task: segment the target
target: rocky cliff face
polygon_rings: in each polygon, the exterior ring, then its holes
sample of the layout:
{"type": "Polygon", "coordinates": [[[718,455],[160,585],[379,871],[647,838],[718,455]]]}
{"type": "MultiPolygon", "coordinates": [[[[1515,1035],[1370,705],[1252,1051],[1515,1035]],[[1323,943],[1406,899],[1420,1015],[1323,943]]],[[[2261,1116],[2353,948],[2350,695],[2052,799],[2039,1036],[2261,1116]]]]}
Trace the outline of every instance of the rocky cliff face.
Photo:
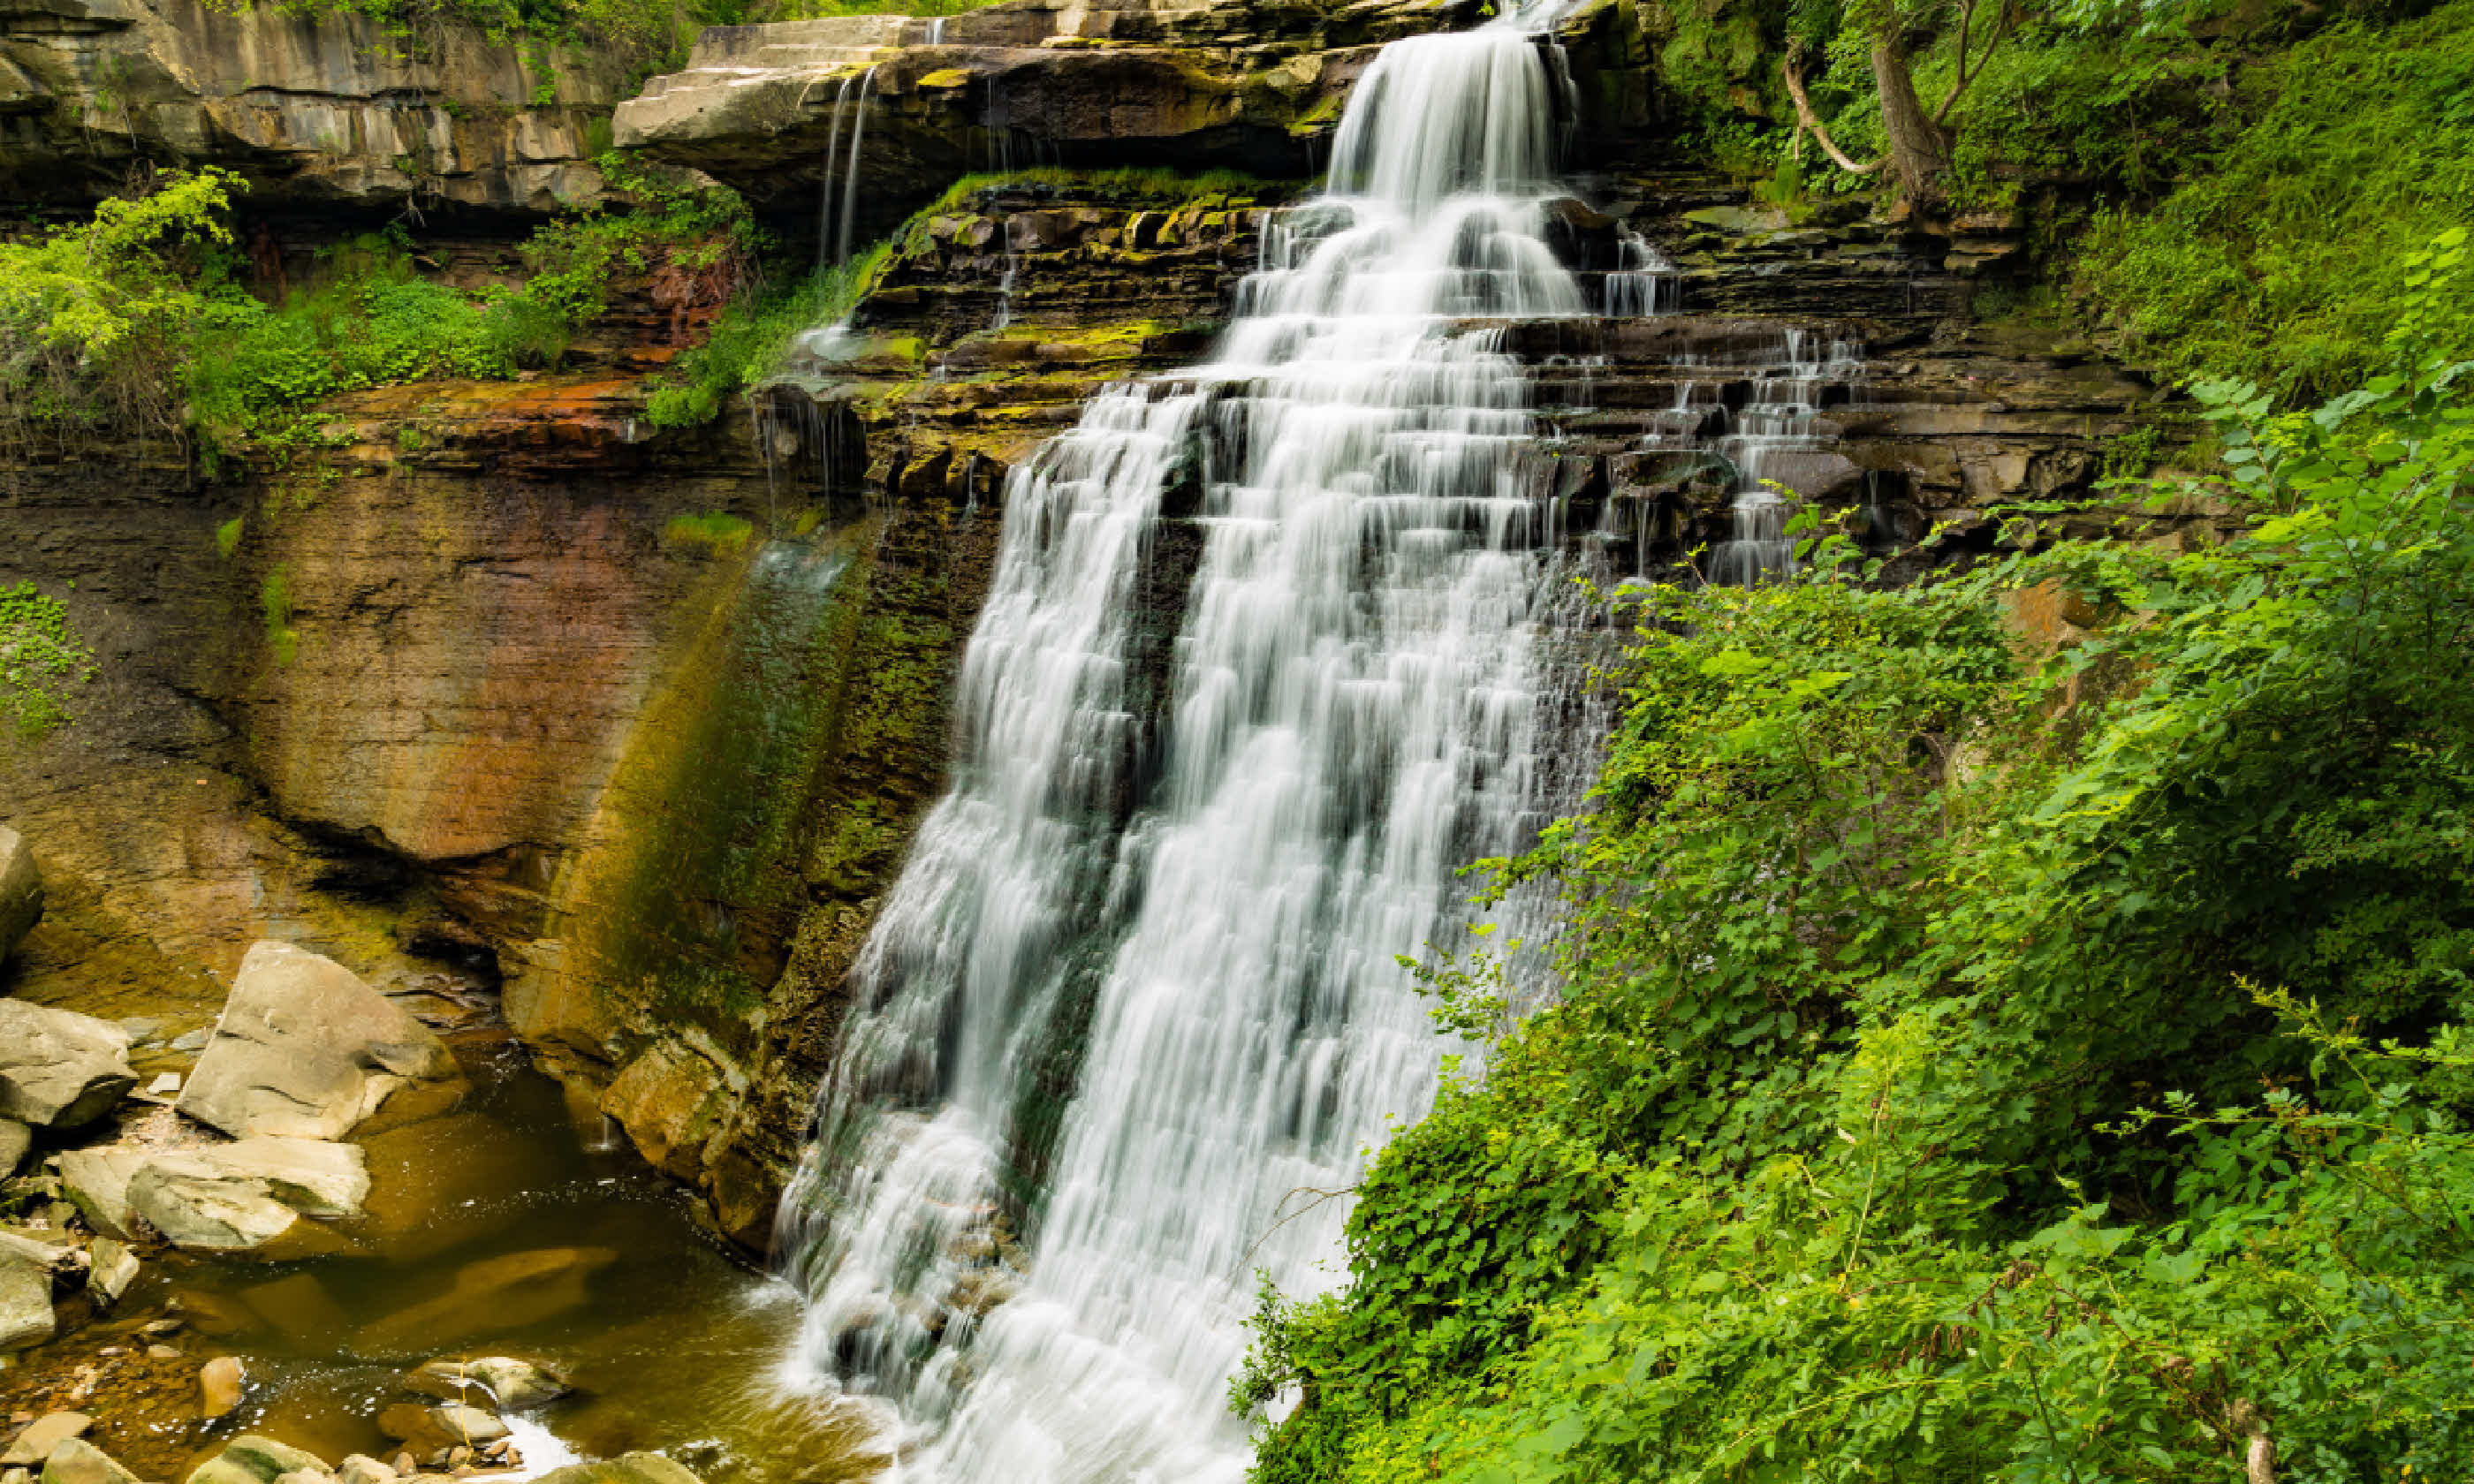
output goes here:
{"type": "Polygon", "coordinates": [[[134,164],[224,165],[251,181],[248,209],[440,210],[536,216],[598,198],[602,182],[589,162],[608,143],[607,118],[623,80],[616,63],[578,50],[494,45],[479,34],[449,27],[417,38],[395,36],[368,17],[344,13],[296,14],[270,5],[225,9],[193,0],[0,0],[0,195],[17,203],[83,203],[118,185],[134,164]]]}

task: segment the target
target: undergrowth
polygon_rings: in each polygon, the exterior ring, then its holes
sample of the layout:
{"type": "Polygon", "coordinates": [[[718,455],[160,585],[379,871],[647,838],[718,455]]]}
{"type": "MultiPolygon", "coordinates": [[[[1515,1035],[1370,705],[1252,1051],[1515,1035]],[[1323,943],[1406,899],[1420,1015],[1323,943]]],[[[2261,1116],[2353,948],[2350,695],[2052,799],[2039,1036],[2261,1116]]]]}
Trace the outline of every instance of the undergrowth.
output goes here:
{"type": "MultiPolygon", "coordinates": [[[[2465,252],[2462,232],[2403,262],[2389,372],[2305,413],[2242,382],[2200,387],[2249,527],[2228,545],[2076,544],[1883,588],[1848,540],[1807,522],[1804,571],[1758,590],[1663,586],[1637,595],[1621,720],[1590,811],[1492,876],[1561,892],[1560,1003],[1499,1037],[1367,1173],[1349,1225],[1351,1286],[1309,1303],[1267,1291],[1236,1404],[1297,1403],[1260,1441],[1257,1481],[1807,1481],[2359,1484],[2474,1474],[2474,744],[2462,656],[2474,641],[2474,366],[2446,359],[2465,252]],[[2068,632],[2030,620],[2059,605],[2068,632]]],[[[1427,966],[1445,1026],[1486,1036],[1504,1023],[1496,976],[1479,955],[1427,966]]],[[[2162,483],[2160,509],[2210,493],[2162,483]]]]}

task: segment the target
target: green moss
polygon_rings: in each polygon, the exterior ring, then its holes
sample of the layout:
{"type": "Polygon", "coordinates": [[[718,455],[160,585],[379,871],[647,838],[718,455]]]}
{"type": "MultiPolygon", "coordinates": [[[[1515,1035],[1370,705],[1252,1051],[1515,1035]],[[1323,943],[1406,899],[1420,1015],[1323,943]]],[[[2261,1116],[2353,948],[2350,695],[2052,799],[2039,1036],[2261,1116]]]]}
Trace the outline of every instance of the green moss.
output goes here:
{"type": "Polygon", "coordinates": [[[293,588],[289,564],[278,564],[262,581],[259,595],[265,633],[278,666],[289,666],[298,655],[299,634],[291,625],[293,613],[293,588]]]}
{"type": "Polygon", "coordinates": [[[665,537],[670,543],[701,546],[717,555],[737,553],[745,546],[753,531],[751,523],[740,517],[724,513],[711,513],[703,515],[684,515],[672,517],[665,528],[665,537]]]}
{"type": "Polygon", "coordinates": [[[230,520],[219,525],[216,532],[215,540],[219,555],[229,560],[235,551],[241,538],[243,527],[243,516],[234,516],[230,520]]]}

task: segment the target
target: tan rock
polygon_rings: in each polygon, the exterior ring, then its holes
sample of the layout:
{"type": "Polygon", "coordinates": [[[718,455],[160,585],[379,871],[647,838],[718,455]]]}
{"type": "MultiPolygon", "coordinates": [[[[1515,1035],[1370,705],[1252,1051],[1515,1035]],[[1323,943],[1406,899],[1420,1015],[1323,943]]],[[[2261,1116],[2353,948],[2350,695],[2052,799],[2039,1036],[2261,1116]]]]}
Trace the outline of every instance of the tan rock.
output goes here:
{"type": "Polygon", "coordinates": [[[82,1438],[73,1438],[63,1442],[50,1453],[40,1475],[42,1484],[139,1484],[137,1476],[99,1448],[82,1438]]]}
{"type": "Polygon", "coordinates": [[[0,1250],[0,1354],[51,1339],[56,1324],[51,1299],[52,1278],[50,1267],[12,1251],[0,1250]]]}
{"type": "Polygon", "coordinates": [[[338,1138],[387,1108],[391,1122],[443,1112],[460,1098],[464,1081],[445,1044],[413,1016],[331,960],[288,944],[263,940],[249,949],[212,1037],[176,1105],[182,1113],[240,1137],[268,1135],[322,1139],[338,1138]]]}
{"type": "Polygon", "coordinates": [[[15,1119],[0,1118],[0,1180],[13,1175],[31,1148],[32,1131],[28,1125],[15,1119]]]}
{"type": "Polygon", "coordinates": [[[110,1021],[12,998],[0,998],[0,1116],[39,1127],[77,1128],[97,1119],[120,1102],[136,1084],[128,1061],[128,1034],[110,1021]]]}
{"type": "Polygon", "coordinates": [[[98,1305],[105,1308],[116,1304],[139,1276],[142,1266],[138,1258],[121,1242],[108,1236],[97,1236],[90,1245],[90,1261],[85,1287],[98,1305]]]}
{"type": "Polygon", "coordinates": [[[702,1484],[692,1472],[662,1454],[642,1451],[626,1453],[618,1458],[568,1466],[541,1475],[534,1484],[702,1484]]]}
{"type": "Polygon", "coordinates": [[[60,1158],[60,1171],[63,1192],[90,1225],[103,1233],[124,1241],[133,1238],[128,1189],[131,1179],[151,1155],[146,1149],[113,1145],[65,1152],[60,1158]]]}
{"type": "Polygon", "coordinates": [[[342,1252],[349,1244],[269,1194],[265,1183],[235,1174],[205,1155],[155,1155],[130,1179],[130,1209],[182,1251],[251,1255],[268,1261],[342,1252]]]}
{"type": "Polygon", "coordinates": [[[56,1448],[72,1439],[83,1437],[92,1426],[92,1417],[74,1411],[57,1411],[38,1418],[18,1434],[0,1454],[0,1466],[39,1467],[49,1458],[56,1448]]]}
{"type": "Polygon", "coordinates": [[[227,1355],[208,1360],[199,1371],[200,1416],[210,1421],[223,1417],[238,1406],[243,1397],[248,1378],[245,1367],[238,1357],[227,1355]]]}

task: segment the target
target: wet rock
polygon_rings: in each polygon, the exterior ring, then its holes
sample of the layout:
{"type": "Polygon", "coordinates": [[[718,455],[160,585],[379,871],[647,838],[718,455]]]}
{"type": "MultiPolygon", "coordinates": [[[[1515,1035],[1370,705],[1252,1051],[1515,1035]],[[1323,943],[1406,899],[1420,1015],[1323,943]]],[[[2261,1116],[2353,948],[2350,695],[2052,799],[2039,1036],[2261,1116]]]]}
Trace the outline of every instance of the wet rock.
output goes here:
{"type": "Polygon", "coordinates": [[[119,1301],[141,1273],[141,1263],[124,1243],[108,1236],[97,1236],[90,1245],[90,1263],[85,1287],[99,1307],[108,1307],[119,1301]]]}
{"type": "Polygon", "coordinates": [[[255,1254],[273,1261],[345,1250],[344,1239],[305,1219],[303,1212],[284,1198],[288,1194],[321,1209],[331,1209],[336,1178],[330,1168],[292,1166],[275,1174],[225,1160],[228,1149],[153,1155],[131,1178],[127,1191],[131,1210],[183,1251],[255,1254]],[[321,1181],[319,1189],[303,1188],[308,1181],[321,1181]]]}
{"type": "Polygon", "coordinates": [[[414,1017],[336,963],[289,944],[262,940],[249,950],[211,1039],[176,1105],[182,1113],[240,1137],[261,1135],[334,1139],[384,1112],[388,1123],[440,1113],[460,1100],[465,1083],[445,1044],[414,1017]]]}
{"type": "Polygon", "coordinates": [[[0,1466],[40,1467],[59,1446],[70,1440],[82,1437],[91,1428],[93,1418],[74,1411],[58,1411],[41,1417],[25,1427],[0,1454],[0,1466]]]}
{"type": "Polygon", "coordinates": [[[469,1404],[448,1403],[430,1409],[431,1417],[443,1430],[462,1443],[476,1447],[507,1437],[511,1429],[494,1413],[469,1404]]]}
{"type": "Polygon", "coordinates": [[[5,1178],[14,1173],[31,1147],[32,1132],[27,1124],[13,1119],[0,1118],[0,1178],[5,1178]]]}
{"type": "Polygon", "coordinates": [[[676,1462],[661,1454],[640,1451],[626,1453],[617,1458],[568,1466],[538,1476],[534,1484],[701,1484],[697,1476],[676,1462]]]}
{"type": "Polygon", "coordinates": [[[524,1328],[585,1304],[589,1275],[616,1260],[617,1253],[603,1248],[555,1248],[510,1254],[472,1263],[461,1269],[449,1293],[399,1312],[363,1328],[354,1339],[354,1348],[365,1354],[400,1353],[434,1342],[524,1328]]]}
{"type": "Polygon", "coordinates": [[[182,1080],[179,1073],[167,1071],[157,1075],[148,1085],[147,1091],[150,1095],[168,1098],[176,1096],[180,1089],[182,1080]]]}
{"type": "Polygon", "coordinates": [[[129,1043],[125,1031],[109,1021],[13,999],[0,999],[0,1116],[37,1126],[70,1129],[91,1122],[118,1104],[136,1083],[127,1059],[129,1043]]]}
{"type": "Polygon", "coordinates": [[[271,1484],[286,1475],[303,1472],[321,1480],[329,1475],[325,1464],[314,1455],[262,1436],[244,1434],[234,1438],[219,1455],[206,1462],[188,1475],[186,1484],[271,1484]]]}
{"type": "Polygon", "coordinates": [[[51,1452],[40,1476],[42,1484],[139,1484],[137,1476],[102,1450],[81,1438],[72,1438],[62,1443],[51,1452]]]}
{"type": "Polygon", "coordinates": [[[399,1476],[398,1471],[386,1464],[363,1454],[349,1454],[341,1461],[336,1473],[337,1484],[394,1484],[399,1476]]]}
{"type": "Polygon", "coordinates": [[[159,1361],[178,1360],[182,1352],[176,1347],[163,1343],[156,1343],[145,1347],[148,1358],[159,1361]]]}
{"type": "Polygon", "coordinates": [[[198,1379],[200,1394],[200,1416],[208,1422],[224,1416],[240,1404],[248,1380],[246,1368],[238,1357],[227,1355],[208,1360],[200,1370],[198,1379]]]}
{"type": "Polygon", "coordinates": [[[55,1331],[55,1319],[51,1302],[52,1275],[49,1267],[11,1249],[0,1248],[0,1353],[23,1348],[50,1339],[55,1331]]]}
{"type": "Polygon", "coordinates": [[[59,1158],[62,1192],[95,1230],[124,1241],[132,1237],[129,1185],[133,1177],[151,1156],[146,1150],[126,1146],[106,1146],[66,1152],[59,1158]]]}
{"type": "Polygon", "coordinates": [[[405,1384],[409,1390],[445,1400],[460,1400],[476,1388],[484,1390],[501,1410],[525,1410],[569,1394],[572,1389],[565,1380],[532,1362],[507,1356],[491,1356],[463,1361],[431,1360],[406,1376],[405,1384]]]}
{"type": "Polygon", "coordinates": [[[16,831],[0,825],[0,959],[5,959],[41,917],[44,904],[44,888],[30,847],[16,831]]]}

